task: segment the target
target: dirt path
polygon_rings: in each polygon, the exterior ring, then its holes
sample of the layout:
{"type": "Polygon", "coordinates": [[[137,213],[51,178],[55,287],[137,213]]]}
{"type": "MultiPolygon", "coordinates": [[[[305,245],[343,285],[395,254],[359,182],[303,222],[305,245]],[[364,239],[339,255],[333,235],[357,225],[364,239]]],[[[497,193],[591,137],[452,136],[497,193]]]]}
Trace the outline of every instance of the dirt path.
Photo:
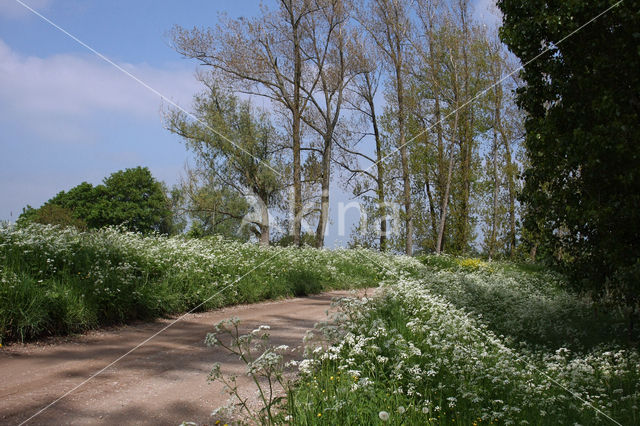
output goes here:
{"type": "MultiPolygon", "coordinates": [[[[130,424],[177,425],[184,421],[195,421],[198,425],[212,423],[211,411],[227,402],[219,383],[208,384],[206,379],[213,363],[220,362],[224,373],[242,374],[244,367],[237,359],[218,348],[208,348],[203,343],[206,333],[212,331],[212,324],[235,315],[241,319],[243,327],[250,330],[261,324],[270,324],[273,343],[299,347],[306,330],[311,329],[316,322],[327,318],[326,313],[332,298],[349,292],[333,292],[311,297],[225,308],[221,310],[189,315],[29,422],[29,424],[130,424]]],[[[90,376],[169,323],[170,318],[153,322],[128,326],[113,330],[93,332],[58,343],[44,344],[13,345],[0,349],[0,424],[19,424],[90,376]]]]}

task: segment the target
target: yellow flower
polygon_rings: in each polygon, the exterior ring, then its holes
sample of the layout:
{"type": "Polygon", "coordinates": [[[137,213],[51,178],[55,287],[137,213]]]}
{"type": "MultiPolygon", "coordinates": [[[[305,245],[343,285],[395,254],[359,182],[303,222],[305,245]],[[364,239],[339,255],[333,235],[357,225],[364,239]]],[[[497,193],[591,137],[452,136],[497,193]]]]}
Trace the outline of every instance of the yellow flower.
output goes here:
{"type": "Polygon", "coordinates": [[[321,417],[322,415],[323,414],[319,413],[318,412],[317,417],[321,417]]]}

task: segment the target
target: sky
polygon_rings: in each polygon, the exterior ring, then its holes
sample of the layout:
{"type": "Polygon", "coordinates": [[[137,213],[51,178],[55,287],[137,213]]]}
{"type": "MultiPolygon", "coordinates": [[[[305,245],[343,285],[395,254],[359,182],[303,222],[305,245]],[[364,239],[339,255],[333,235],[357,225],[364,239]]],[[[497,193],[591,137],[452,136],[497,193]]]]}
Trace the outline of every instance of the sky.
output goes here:
{"type": "MultiPolygon", "coordinates": [[[[201,89],[194,76],[196,63],[183,58],[171,48],[167,33],[175,24],[187,27],[214,26],[220,13],[233,17],[257,15],[260,2],[252,0],[184,0],[180,1],[122,0],[97,1],[73,0],[0,0],[0,220],[14,221],[26,205],[38,207],[61,190],[67,190],[84,181],[96,184],[115,171],[138,166],[147,166],[155,177],[171,186],[179,181],[189,156],[180,139],[163,128],[162,110],[168,106],[160,97],[24,7],[22,2],[152,87],[166,98],[189,110],[193,95],[201,89]]],[[[336,217],[339,202],[348,203],[350,196],[334,184],[331,216],[336,217]]],[[[328,246],[343,245],[345,238],[336,236],[340,224],[335,220],[329,224],[328,246]]],[[[476,0],[476,13],[488,20],[496,20],[485,11],[492,0],[476,0]]],[[[357,220],[357,212],[353,208],[345,219],[347,231],[357,220]]]]}

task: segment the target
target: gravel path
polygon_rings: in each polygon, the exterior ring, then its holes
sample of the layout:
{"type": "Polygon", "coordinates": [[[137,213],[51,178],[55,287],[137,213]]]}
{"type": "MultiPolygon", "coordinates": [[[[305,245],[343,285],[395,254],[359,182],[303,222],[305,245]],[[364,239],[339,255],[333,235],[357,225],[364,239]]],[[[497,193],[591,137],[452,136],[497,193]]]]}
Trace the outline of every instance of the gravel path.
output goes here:
{"type": "MultiPolygon", "coordinates": [[[[213,424],[210,412],[228,401],[219,383],[207,384],[207,376],[214,362],[221,362],[223,373],[242,374],[244,367],[236,358],[218,348],[208,348],[203,343],[206,333],[212,330],[212,325],[221,320],[236,316],[241,318],[243,329],[251,330],[261,324],[271,325],[272,343],[298,347],[306,331],[319,321],[324,320],[332,298],[349,292],[332,292],[315,296],[231,307],[209,312],[189,315],[33,419],[27,424],[104,424],[117,425],[130,424],[177,425],[184,421],[192,421],[198,424],[213,424]]],[[[170,318],[148,323],[136,324],[115,329],[92,332],[82,336],[24,345],[16,344],[3,347],[0,351],[0,424],[19,424],[93,374],[171,322],[170,318]]],[[[239,383],[243,386],[250,385],[246,380],[239,383]]]]}

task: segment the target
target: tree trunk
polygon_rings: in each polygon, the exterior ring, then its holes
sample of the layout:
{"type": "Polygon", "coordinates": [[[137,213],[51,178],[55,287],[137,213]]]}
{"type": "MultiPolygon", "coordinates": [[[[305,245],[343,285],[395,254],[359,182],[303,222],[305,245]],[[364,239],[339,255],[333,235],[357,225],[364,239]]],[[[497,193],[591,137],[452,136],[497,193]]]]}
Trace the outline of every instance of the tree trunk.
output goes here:
{"type": "Polygon", "coordinates": [[[492,163],[493,185],[491,223],[489,246],[488,248],[489,260],[490,260],[494,257],[497,243],[497,226],[498,204],[498,182],[497,159],[497,132],[495,129],[496,123],[494,122],[493,140],[492,149],[492,163]]]}
{"type": "Polygon", "coordinates": [[[501,94],[497,87],[494,91],[494,113],[492,151],[491,155],[492,163],[493,187],[490,238],[488,252],[490,261],[494,256],[497,244],[498,196],[499,192],[498,165],[498,130],[501,125],[501,116],[500,112],[501,108],[501,94]]]}
{"type": "Polygon", "coordinates": [[[427,175],[425,178],[425,188],[427,193],[429,204],[429,209],[430,219],[432,227],[434,247],[435,250],[436,240],[438,233],[438,227],[434,202],[433,196],[430,188],[430,184],[427,175]]]}
{"type": "Polygon", "coordinates": [[[300,40],[299,27],[299,21],[291,14],[291,21],[293,37],[294,61],[293,95],[292,122],[293,164],[294,206],[293,240],[295,246],[301,246],[302,200],[301,157],[301,130],[302,108],[301,95],[302,73],[302,64],[300,40]]]}
{"type": "Polygon", "coordinates": [[[270,233],[269,214],[268,210],[264,204],[265,203],[261,203],[261,220],[260,231],[259,246],[269,246],[270,240],[270,233]]]}
{"type": "MultiPolygon", "coordinates": [[[[376,193],[378,198],[380,221],[380,251],[387,251],[387,224],[385,199],[384,176],[384,172],[382,146],[377,120],[375,113],[375,108],[372,95],[368,99],[376,146],[377,185],[377,189],[376,193]]],[[[368,78],[366,83],[370,86],[368,78]]]]}
{"type": "Polygon", "coordinates": [[[516,220],[515,201],[516,197],[515,184],[515,175],[514,170],[515,166],[512,161],[512,157],[508,139],[506,137],[503,132],[502,138],[505,149],[506,163],[506,175],[509,200],[509,251],[511,259],[515,257],[516,243],[516,220]]]}
{"type": "Polygon", "coordinates": [[[322,248],[324,245],[324,240],[329,214],[329,200],[330,188],[331,170],[332,140],[333,136],[330,132],[326,137],[322,163],[321,202],[320,216],[317,227],[315,244],[317,248],[322,248]]]}
{"type": "MultiPolygon", "coordinates": [[[[453,140],[450,145],[449,164],[443,204],[441,208],[441,213],[438,237],[436,248],[436,254],[440,254],[441,250],[444,233],[450,189],[454,162],[454,148],[455,144],[453,140]]],[[[454,138],[457,133],[458,121],[458,114],[457,109],[454,115],[454,128],[452,132],[452,138],[454,138]]]]}
{"type": "MultiPolygon", "coordinates": [[[[470,204],[471,168],[473,140],[474,113],[472,109],[473,104],[471,103],[464,108],[464,136],[460,138],[461,158],[461,177],[462,181],[461,212],[459,220],[459,228],[458,249],[464,252],[467,248],[470,238],[470,204]]],[[[467,21],[467,2],[464,0],[460,2],[461,22],[464,36],[462,40],[463,78],[463,102],[467,101],[471,95],[471,87],[467,46],[469,39],[469,35],[467,21]]]]}
{"type": "Polygon", "coordinates": [[[300,127],[300,117],[295,118],[295,114],[294,113],[293,132],[293,183],[294,187],[293,224],[293,237],[294,245],[299,246],[301,245],[301,232],[302,210],[302,196],[301,173],[300,127]]]}
{"type": "Polygon", "coordinates": [[[450,190],[452,175],[454,160],[454,145],[452,142],[449,163],[449,167],[446,185],[445,188],[445,193],[443,199],[443,204],[441,208],[441,216],[440,220],[438,236],[436,248],[436,254],[440,254],[446,219],[447,213],[448,202],[450,190]]]}
{"type": "Polygon", "coordinates": [[[398,106],[399,147],[401,159],[403,186],[403,190],[405,213],[405,230],[406,236],[405,243],[405,253],[410,257],[413,252],[413,247],[412,210],[411,199],[410,180],[408,158],[406,143],[405,129],[404,92],[400,61],[396,67],[396,82],[398,106]]]}

